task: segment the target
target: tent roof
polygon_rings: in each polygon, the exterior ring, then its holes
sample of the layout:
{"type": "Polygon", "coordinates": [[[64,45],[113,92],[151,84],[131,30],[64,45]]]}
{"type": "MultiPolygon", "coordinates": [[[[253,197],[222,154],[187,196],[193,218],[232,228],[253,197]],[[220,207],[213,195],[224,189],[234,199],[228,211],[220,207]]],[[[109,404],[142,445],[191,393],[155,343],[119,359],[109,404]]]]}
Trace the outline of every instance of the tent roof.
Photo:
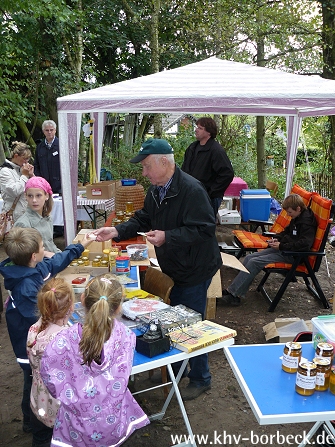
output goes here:
{"type": "Polygon", "coordinates": [[[288,115],[311,116],[335,114],[335,82],[316,76],[304,76],[220,59],[212,57],[203,61],[145,76],[58,98],[57,103],[59,113],[78,112],[87,112],[150,113],[166,113],[170,112],[199,113],[247,114],[260,115],[288,115]]]}

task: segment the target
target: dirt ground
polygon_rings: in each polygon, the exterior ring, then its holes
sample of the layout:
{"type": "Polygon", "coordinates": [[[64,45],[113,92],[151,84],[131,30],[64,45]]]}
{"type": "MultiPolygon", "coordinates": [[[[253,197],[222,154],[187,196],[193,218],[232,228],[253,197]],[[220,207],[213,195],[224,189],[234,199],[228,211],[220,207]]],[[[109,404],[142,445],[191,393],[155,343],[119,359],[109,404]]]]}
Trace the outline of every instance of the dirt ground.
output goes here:
{"type": "MultiPolygon", "coordinates": [[[[212,388],[197,399],[185,403],[191,426],[195,435],[208,435],[207,441],[198,439],[196,445],[232,445],[247,447],[251,445],[296,446],[296,443],[276,442],[274,437],[270,443],[270,436],[301,434],[312,427],[313,423],[259,426],[222,351],[216,351],[209,354],[209,362],[212,375],[212,388]]],[[[295,283],[289,287],[274,313],[268,313],[268,302],[255,290],[261,276],[262,272],[256,279],[242,305],[235,308],[225,307],[217,302],[216,322],[233,328],[237,331],[236,344],[264,343],[263,326],[278,317],[297,317],[308,320],[315,316],[332,313],[332,309],[326,310],[311,296],[302,282],[295,283]]],[[[4,314],[0,326],[0,356],[1,360],[0,375],[0,446],[13,447],[31,447],[31,435],[22,432],[22,416],[20,408],[22,381],[22,374],[13,354],[7,332],[4,314]]],[[[126,447],[167,447],[172,445],[171,435],[186,435],[187,433],[179,408],[177,400],[173,398],[164,418],[134,433],[130,439],[122,445],[126,447]]],[[[334,293],[335,269],[335,249],[327,243],[327,257],[330,276],[328,276],[325,259],[317,276],[327,298],[332,298],[334,293]]],[[[151,392],[139,395],[139,401],[148,414],[159,412],[163,404],[163,391],[159,389],[151,392]]],[[[226,287],[236,275],[236,271],[222,266],[221,273],[223,286],[226,287]]],[[[135,389],[149,385],[148,373],[135,376],[135,389]]],[[[278,287],[279,280],[275,278],[272,282],[273,291],[278,287]]],[[[221,232],[230,233],[231,227],[220,227],[221,232]]],[[[0,260],[4,259],[5,255],[0,245],[0,260]]],[[[56,243],[62,248],[63,240],[57,238],[56,243]]],[[[1,278],[1,283],[4,300],[6,296],[1,278]]],[[[187,379],[182,381],[181,387],[187,386],[187,379]]]]}

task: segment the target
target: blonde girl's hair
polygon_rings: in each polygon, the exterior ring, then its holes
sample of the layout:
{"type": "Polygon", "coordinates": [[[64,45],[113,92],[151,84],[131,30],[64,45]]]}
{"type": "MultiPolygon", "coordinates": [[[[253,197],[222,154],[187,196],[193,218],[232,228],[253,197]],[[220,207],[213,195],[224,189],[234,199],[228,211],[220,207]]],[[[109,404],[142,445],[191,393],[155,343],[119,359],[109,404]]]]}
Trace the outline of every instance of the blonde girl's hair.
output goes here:
{"type": "Polygon", "coordinates": [[[30,147],[26,144],[22,142],[14,141],[11,145],[11,149],[10,151],[9,158],[12,159],[16,153],[18,156],[22,156],[26,158],[30,158],[32,154],[31,153],[30,147]]]}
{"type": "Polygon", "coordinates": [[[49,324],[54,323],[60,320],[66,320],[66,318],[70,316],[74,302],[74,292],[72,286],[66,282],[63,278],[52,278],[39,290],[37,297],[37,305],[41,317],[42,323],[38,332],[45,330],[49,324]]]}
{"type": "Polygon", "coordinates": [[[93,278],[88,284],[84,293],[84,305],[86,309],[86,315],[83,327],[82,337],[79,345],[81,353],[83,357],[83,364],[90,366],[93,361],[99,364],[101,363],[101,355],[104,343],[110,338],[114,323],[115,314],[123,299],[124,293],[123,287],[120,283],[115,275],[109,274],[105,274],[93,278]]]}

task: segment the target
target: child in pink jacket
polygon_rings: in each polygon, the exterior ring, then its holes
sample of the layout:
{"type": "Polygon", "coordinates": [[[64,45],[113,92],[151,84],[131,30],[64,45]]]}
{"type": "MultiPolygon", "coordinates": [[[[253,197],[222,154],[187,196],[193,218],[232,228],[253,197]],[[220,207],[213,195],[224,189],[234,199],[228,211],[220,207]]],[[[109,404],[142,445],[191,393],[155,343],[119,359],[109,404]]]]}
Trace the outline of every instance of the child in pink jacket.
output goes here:
{"type": "Polygon", "coordinates": [[[53,428],[59,406],[59,402],[50,395],[40,376],[40,362],[45,349],[49,342],[53,340],[57,334],[59,332],[66,327],[69,317],[73,311],[74,299],[74,293],[71,285],[61,278],[53,278],[44,285],[37,295],[37,305],[41,316],[37,322],[29,328],[27,340],[27,352],[32,371],[33,378],[30,399],[30,405],[32,412],[30,418],[33,436],[33,447],[46,447],[50,446],[53,428]]]}

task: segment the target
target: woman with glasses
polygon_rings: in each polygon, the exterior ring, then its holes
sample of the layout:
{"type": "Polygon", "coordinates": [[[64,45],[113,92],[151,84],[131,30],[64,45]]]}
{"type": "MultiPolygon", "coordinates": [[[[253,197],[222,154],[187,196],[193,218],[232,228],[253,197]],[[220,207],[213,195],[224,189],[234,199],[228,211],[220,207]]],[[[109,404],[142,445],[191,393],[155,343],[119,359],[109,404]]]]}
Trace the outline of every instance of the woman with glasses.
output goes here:
{"type": "Polygon", "coordinates": [[[27,202],[25,196],[25,185],[29,178],[34,177],[34,167],[29,162],[31,155],[30,147],[25,143],[14,141],[11,146],[10,157],[3,164],[0,168],[0,185],[3,202],[2,212],[8,212],[14,205],[13,216],[13,220],[16,221],[25,211],[27,207],[27,202]]]}

